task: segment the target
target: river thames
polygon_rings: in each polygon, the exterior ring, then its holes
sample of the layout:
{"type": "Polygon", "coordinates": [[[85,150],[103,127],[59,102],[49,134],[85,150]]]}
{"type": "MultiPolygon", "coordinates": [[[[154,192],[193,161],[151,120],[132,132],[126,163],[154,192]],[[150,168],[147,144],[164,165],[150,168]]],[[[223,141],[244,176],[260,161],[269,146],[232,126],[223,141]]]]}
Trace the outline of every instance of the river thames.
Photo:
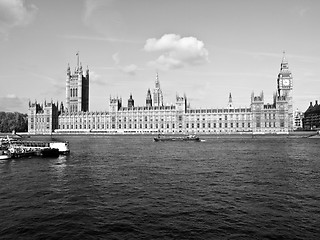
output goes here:
{"type": "Polygon", "coordinates": [[[320,139],[276,137],[227,137],[205,136],[205,142],[152,142],[152,136],[62,136],[55,139],[70,141],[71,155],[57,158],[32,158],[0,161],[0,239],[6,239],[320,239],[320,139]]]}

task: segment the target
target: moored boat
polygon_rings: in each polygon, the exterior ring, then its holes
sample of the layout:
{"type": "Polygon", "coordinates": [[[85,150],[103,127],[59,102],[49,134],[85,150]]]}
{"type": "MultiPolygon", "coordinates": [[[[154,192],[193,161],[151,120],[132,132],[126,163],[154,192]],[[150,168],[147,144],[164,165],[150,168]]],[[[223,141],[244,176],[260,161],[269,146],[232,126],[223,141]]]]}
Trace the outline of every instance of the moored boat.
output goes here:
{"type": "Polygon", "coordinates": [[[27,141],[7,136],[6,138],[1,138],[0,153],[1,157],[0,159],[19,158],[34,156],[49,157],[57,157],[61,154],[65,154],[65,155],[70,153],[69,144],[68,142],[48,141],[27,141]]]}
{"type": "Polygon", "coordinates": [[[44,148],[37,151],[35,153],[36,156],[47,157],[59,157],[59,149],[55,148],[51,148],[47,147],[49,148],[44,148]]]}
{"type": "Polygon", "coordinates": [[[40,151],[40,150],[49,148],[52,149],[58,149],[59,154],[69,154],[70,152],[69,146],[69,142],[55,142],[37,141],[30,141],[18,140],[20,141],[15,141],[14,144],[26,149],[33,151],[40,151]]]}
{"type": "Polygon", "coordinates": [[[9,151],[5,150],[0,150],[0,160],[6,160],[11,158],[11,155],[9,151]]]}
{"type": "Polygon", "coordinates": [[[69,142],[67,141],[65,142],[49,142],[50,149],[51,148],[59,149],[58,150],[61,155],[62,154],[68,154],[70,153],[69,142]]]}
{"type": "Polygon", "coordinates": [[[10,154],[11,158],[20,158],[33,156],[35,153],[34,151],[27,149],[24,148],[20,146],[12,144],[8,149],[8,151],[10,154]]]}

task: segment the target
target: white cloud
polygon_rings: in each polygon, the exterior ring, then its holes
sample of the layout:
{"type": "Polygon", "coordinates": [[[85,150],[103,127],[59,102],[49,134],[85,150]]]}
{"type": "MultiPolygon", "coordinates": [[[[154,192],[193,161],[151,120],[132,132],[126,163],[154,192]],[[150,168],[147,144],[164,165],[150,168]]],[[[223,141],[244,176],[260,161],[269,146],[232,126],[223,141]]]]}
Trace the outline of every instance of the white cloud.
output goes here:
{"type": "Polygon", "coordinates": [[[112,56],[112,58],[115,64],[118,65],[120,62],[119,53],[114,53],[112,56]]]}
{"type": "Polygon", "coordinates": [[[98,10],[102,7],[110,5],[113,1],[114,0],[85,0],[84,5],[84,20],[87,24],[92,15],[94,15],[94,12],[98,10]]]}
{"type": "Polygon", "coordinates": [[[121,67],[121,71],[127,74],[131,75],[135,75],[137,70],[138,70],[138,68],[135,64],[131,64],[123,67],[121,67]]]}
{"type": "Polygon", "coordinates": [[[71,40],[75,39],[78,40],[98,41],[102,41],[114,43],[142,43],[139,41],[137,41],[129,39],[114,38],[110,37],[92,36],[89,36],[73,35],[66,34],[64,35],[60,35],[59,37],[71,40]]]}
{"type": "Polygon", "coordinates": [[[24,98],[19,98],[14,94],[8,94],[8,95],[4,97],[0,97],[0,111],[11,112],[15,112],[15,111],[23,113],[27,113],[28,105],[28,99],[24,98]]]}
{"type": "Polygon", "coordinates": [[[120,63],[120,57],[119,53],[114,53],[112,56],[112,58],[117,68],[118,69],[122,72],[129,75],[135,75],[137,70],[138,70],[138,67],[134,64],[130,64],[126,66],[121,66],[120,63]]]}
{"type": "Polygon", "coordinates": [[[89,79],[90,83],[96,84],[99,85],[105,85],[106,83],[107,82],[103,81],[102,77],[98,74],[95,72],[91,70],[89,73],[89,79]]]}
{"type": "Polygon", "coordinates": [[[148,52],[162,52],[162,54],[154,61],[149,62],[149,65],[157,67],[165,70],[185,67],[187,65],[199,65],[204,64],[208,62],[208,50],[204,46],[203,42],[194,37],[185,37],[181,38],[181,36],[174,34],[165,34],[159,39],[152,38],[147,40],[143,49],[148,52]]]}
{"type": "Polygon", "coordinates": [[[302,17],[306,16],[306,15],[310,10],[310,9],[303,6],[296,6],[292,8],[291,11],[294,14],[300,16],[298,17],[302,17]]]}
{"type": "Polygon", "coordinates": [[[8,98],[12,99],[17,98],[15,94],[9,94],[5,97],[8,98]]]}
{"type": "Polygon", "coordinates": [[[115,42],[125,42],[126,37],[125,33],[127,32],[127,26],[124,15],[118,9],[116,6],[118,1],[110,0],[84,0],[84,11],[83,18],[84,24],[95,31],[98,35],[115,42]]]}
{"type": "Polygon", "coordinates": [[[38,10],[36,6],[32,4],[28,5],[26,5],[24,0],[0,0],[0,35],[7,37],[9,33],[10,29],[20,26],[24,26],[30,23],[34,18],[37,11],[38,10]]]}

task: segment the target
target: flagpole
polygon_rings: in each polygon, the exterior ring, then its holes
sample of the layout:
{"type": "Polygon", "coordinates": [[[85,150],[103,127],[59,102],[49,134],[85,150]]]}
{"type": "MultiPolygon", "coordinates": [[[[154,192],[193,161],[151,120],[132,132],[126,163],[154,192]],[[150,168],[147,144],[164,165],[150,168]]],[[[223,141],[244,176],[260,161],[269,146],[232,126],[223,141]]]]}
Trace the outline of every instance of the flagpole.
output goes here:
{"type": "Polygon", "coordinates": [[[77,57],[77,66],[79,70],[79,51],[76,53],[77,57]]]}

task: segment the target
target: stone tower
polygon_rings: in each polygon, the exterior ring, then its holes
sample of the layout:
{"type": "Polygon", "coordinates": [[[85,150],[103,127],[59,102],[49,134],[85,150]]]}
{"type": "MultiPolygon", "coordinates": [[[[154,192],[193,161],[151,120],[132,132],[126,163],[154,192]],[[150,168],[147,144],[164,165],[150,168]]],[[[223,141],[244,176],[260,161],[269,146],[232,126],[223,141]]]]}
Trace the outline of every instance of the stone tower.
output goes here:
{"type": "Polygon", "coordinates": [[[285,52],[283,52],[283,56],[280,68],[280,72],[279,72],[277,80],[277,91],[278,99],[284,100],[287,102],[288,106],[288,127],[289,131],[293,131],[293,120],[294,122],[293,115],[293,99],[292,95],[293,91],[293,87],[292,74],[290,70],[289,71],[288,61],[287,61],[285,56],[285,52]]]}
{"type": "Polygon", "coordinates": [[[79,61],[79,53],[77,53],[77,66],[73,74],[71,72],[69,64],[68,65],[67,71],[66,86],[66,110],[70,112],[85,112],[89,111],[89,71],[88,66],[86,72],[85,70],[85,75],[81,64],[79,61]]]}

